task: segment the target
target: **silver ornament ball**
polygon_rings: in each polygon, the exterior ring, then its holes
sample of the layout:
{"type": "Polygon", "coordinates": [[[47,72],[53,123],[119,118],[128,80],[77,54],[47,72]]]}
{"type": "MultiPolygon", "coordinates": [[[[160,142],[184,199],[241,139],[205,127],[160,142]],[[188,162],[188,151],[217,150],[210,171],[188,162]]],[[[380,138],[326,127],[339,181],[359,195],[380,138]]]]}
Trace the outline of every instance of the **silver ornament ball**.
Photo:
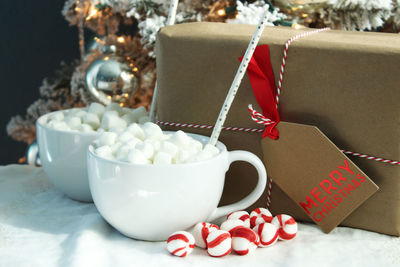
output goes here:
{"type": "Polygon", "coordinates": [[[131,60],[111,54],[106,54],[95,60],[90,64],[87,70],[85,79],[87,88],[92,95],[99,101],[105,105],[115,102],[122,105],[127,102],[132,98],[138,86],[137,72],[137,68],[131,60]]]}

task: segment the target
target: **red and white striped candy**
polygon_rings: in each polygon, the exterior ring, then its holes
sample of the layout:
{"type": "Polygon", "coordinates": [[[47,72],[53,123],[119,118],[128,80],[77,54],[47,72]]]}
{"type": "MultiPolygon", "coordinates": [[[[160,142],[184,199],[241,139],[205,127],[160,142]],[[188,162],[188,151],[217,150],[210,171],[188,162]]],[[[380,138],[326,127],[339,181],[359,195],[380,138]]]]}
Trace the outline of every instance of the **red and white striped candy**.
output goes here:
{"type": "Polygon", "coordinates": [[[183,231],[177,231],[170,235],[167,241],[167,250],[173,255],[180,257],[184,257],[188,255],[192,252],[195,245],[195,240],[193,236],[189,232],[183,231]]]}
{"type": "Polygon", "coordinates": [[[291,216],[283,214],[281,214],[274,217],[271,223],[278,227],[279,239],[282,240],[290,240],[294,238],[296,236],[298,228],[296,221],[291,216]]]}
{"type": "Polygon", "coordinates": [[[220,230],[215,230],[210,233],[207,238],[207,252],[210,256],[217,257],[222,257],[228,255],[231,251],[232,241],[231,236],[228,231],[220,230]]]}
{"type": "Polygon", "coordinates": [[[244,226],[246,227],[250,227],[250,216],[248,212],[244,211],[237,211],[232,213],[227,216],[227,220],[236,219],[242,220],[244,222],[244,226]]]}
{"type": "Polygon", "coordinates": [[[201,222],[197,224],[196,224],[190,232],[192,233],[195,239],[195,245],[201,248],[206,248],[206,238],[208,237],[209,233],[215,230],[219,230],[219,227],[216,225],[205,222],[201,222]]]}
{"type": "Polygon", "coordinates": [[[272,221],[273,217],[269,210],[264,208],[257,208],[250,213],[250,222],[251,228],[253,228],[257,225],[261,223],[269,223],[272,221]]]}
{"type": "Polygon", "coordinates": [[[278,227],[273,224],[269,223],[261,223],[254,227],[253,230],[258,234],[260,238],[260,242],[259,246],[262,247],[268,247],[274,245],[278,240],[279,235],[278,232],[278,227]]]}
{"type": "Polygon", "coordinates": [[[249,228],[242,226],[241,226],[232,231],[231,237],[232,239],[232,248],[237,254],[242,255],[246,255],[251,253],[256,250],[259,244],[260,240],[260,239],[256,232],[249,228]]]}
{"type": "Polygon", "coordinates": [[[223,230],[227,231],[231,234],[233,233],[231,232],[239,227],[241,227],[245,226],[243,221],[238,219],[230,219],[232,220],[228,220],[222,223],[220,229],[223,230]]]}

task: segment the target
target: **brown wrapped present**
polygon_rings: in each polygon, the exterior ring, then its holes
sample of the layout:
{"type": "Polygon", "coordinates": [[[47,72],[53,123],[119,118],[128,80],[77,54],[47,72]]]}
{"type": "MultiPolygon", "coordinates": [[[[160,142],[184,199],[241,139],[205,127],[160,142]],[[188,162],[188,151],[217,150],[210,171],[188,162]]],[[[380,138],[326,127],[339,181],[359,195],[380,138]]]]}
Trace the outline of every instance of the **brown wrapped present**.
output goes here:
{"type": "MultiPolygon", "coordinates": [[[[281,120],[316,126],[341,149],[397,160],[400,158],[400,67],[400,38],[393,34],[350,32],[332,30],[302,38],[292,45],[289,52],[279,109],[281,120]]],[[[190,23],[163,28],[158,35],[156,50],[158,83],[157,116],[159,121],[214,125],[221,107],[239,64],[238,58],[243,55],[255,26],[217,23],[190,23]]],[[[400,235],[400,166],[359,158],[351,158],[381,189],[371,197],[344,220],[342,225],[375,231],[392,235],[400,235]]],[[[245,196],[255,185],[255,170],[245,164],[236,163],[229,171],[221,204],[231,203],[245,196]]],[[[225,126],[263,129],[251,120],[247,107],[250,103],[259,111],[249,80],[245,77],[229,113],[225,126]]],[[[298,30],[282,27],[268,27],[264,31],[259,44],[269,44],[272,66],[277,80],[285,41],[299,33],[310,29],[298,30]]],[[[263,158],[260,144],[261,134],[257,133],[223,131],[220,140],[226,144],[229,150],[241,149],[250,151],[263,158]]],[[[309,217],[275,185],[272,191],[272,214],[287,213],[300,220],[310,221],[309,217]]],[[[212,130],[181,128],[186,131],[210,135],[212,130]]],[[[266,205],[266,194],[252,208],[266,205]]],[[[166,127],[176,131],[177,127],[166,127]]]]}

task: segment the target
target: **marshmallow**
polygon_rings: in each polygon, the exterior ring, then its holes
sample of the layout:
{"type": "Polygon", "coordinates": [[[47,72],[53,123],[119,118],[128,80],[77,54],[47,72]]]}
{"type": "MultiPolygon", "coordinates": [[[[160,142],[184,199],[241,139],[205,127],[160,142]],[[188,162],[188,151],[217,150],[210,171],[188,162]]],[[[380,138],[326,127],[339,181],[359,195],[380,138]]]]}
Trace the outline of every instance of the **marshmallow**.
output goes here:
{"type": "Polygon", "coordinates": [[[128,131],[125,131],[121,133],[118,138],[119,141],[125,143],[129,141],[134,138],[135,138],[132,133],[128,131]]]}
{"type": "Polygon", "coordinates": [[[84,123],[85,123],[92,126],[93,129],[95,129],[99,128],[100,124],[100,119],[98,114],[88,112],[84,117],[83,119],[84,123]]]}
{"type": "Polygon", "coordinates": [[[101,157],[106,158],[112,158],[112,152],[110,146],[104,145],[106,146],[102,146],[95,149],[95,154],[101,157]]]}
{"type": "Polygon", "coordinates": [[[149,115],[148,114],[145,108],[146,107],[141,106],[137,108],[132,110],[131,113],[135,115],[136,119],[139,120],[139,118],[149,115]]]}
{"type": "Polygon", "coordinates": [[[120,142],[116,142],[115,144],[111,145],[111,148],[110,146],[113,155],[117,155],[117,153],[119,149],[122,145],[122,143],[120,142]]]}
{"type": "Polygon", "coordinates": [[[171,164],[172,162],[172,158],[170,154],[163,152],[157,152],[154,157],[153,164],[157,165],[158,164],[171,164]]]}
{"type": "Polygon", "coordinates": [[[258,234],[251,229],[243,226],[236,229],[231,233],[232,243],[232,250],[238,254],[241,255],[246,255],[250,254],[256,250],[259,245],[260,241],[258,234]]]}
{"type": "Polygon", "coordinates": [[[200,142],[196,140],[192,139],[191,143],[190,144],[191,149],[195,151],[201,151],[203,148],[203,144],[200,142]]]}
{"type": "Polygon", "coordinates": [[[178,147],[174,144],[168,141],[163,141],[160,146],[159,150],[160,152],[164,152],[170,154],[172,158],[175,158],[177,155],[178,151],[178,147]]]}
{"type": "Polygon", "coordinates": [[[142,140],[146,139],[145,138],[145,134],[143,130],[138,124],[134,123],[130,125],[129,125],[127,129],[127,131],[131,132],[134,136],[142,140]]]}
{"type": "Polygon", "coordinates": [[[124,114],[123,113],[123,110],[121,106],[117,103],[112,103],[108,105],[107,105],[105,109],[107,111],[115,111],[120,115],[124,114]]]}
{"type": "Polygon", "coordinates": [[[203,150],[201,151],[196,155],[195,160],[196,161],[202,161],[207,160],[213,157],[213,155],[207,151],[203,150]]]}
{"type": "Polygon", "coordinates": [[[210,256],[217,257],[222,257],[228,255],[231,251],[231,242],[232,244],[231,236],[228,231],[220,230],[217,230],[210,232],[207,238],[206,237],[207,248],[207,252],[210,256]]]}
{"type": "Polygon", "coordinates": [[[81,109],[77,111],[74,115],[75,116],[81,118],[81,119],[85,117],[87,113],[85,110],[81,110],[81,109]]]}
{"type": "MultiPolygon", "coordinates": [[[[140,150],[144,155],[147,159],[152,159],[154,156],[154,150],[155,150],[151,142],[145,141],[146,142],[141,142],[136,144],[135,147],[135,149],[140,150]]],[[[163,161],[162,159],[159,160],[163,161]]]]}
{"type": "Polygon", "coordinates": [[[103,116],[102,120],[101,125],[100,127],[104,129],[109,130],[113,128],[118,128],[123,129],[127,127],[127,125],[126,121],[117,116],[114,112],[116,111],[106,111],[103,116]]]}
{"type": "Polygon", "coordinates": [[[135,148],[137,144],[139,144],[144,143],[141,140],[135,137],[133,137],[133,138],[129,140],[124,144],[131,148],[135,148]]]}
{"type": "Polygon", "coordinates": [[[146,122],[142,127],[143,130],[146,136],[146,139],[160,140],[163,135],[163,133],[161,129],[158,125],[151,122],[146,122]]]}
{"type": "Polygon", "coordinates": [[[274,224],[268,223],[261,223],[256,226],[252,229],[259,235],[260,239],[260,243],[259,246],[262,247],[268,247],[273,245],[277,242],[278,238],[278,226],[277,228],[274,224]]]}
{"type": "Polygon", "coordinates": [[[177,163],[184,163],[188,161],[191,156],[191,153],[189,151],[185,150],[178,150],[178,151],[175,161],[177,163]]]}
{"type": "Polygon", "coordinates": [[[70,130],[70,127],[68,126],[66,122],[62,121],[53,120],[51,121],[47,124],[48,127],[58,130],[70,130]]]}
{"type": "Polygon", "coordinates": [[[170,235],[167,241],[167,249],[172,255],[180,257],[184,257],[188,255],[192,252],[195,245],[195,240],[193,236],[188,232],[184,231],[177,231],[170,235]]]}
{"type": "MultiPolygon", "coordinates": [[[[147,117],[147,111],[142,107],[137,110],[125,108],[121,108],[119,105],[114,103],[106,107],[98,103],[93,103],[86,109],[78,108],[74,108],[67,110],[59,111],[49,114],[46,124],[51,128],[62,130],[76,131],[89,132],[96,131],[100,133],[107,131],[118,133],[123,132],[131,122],[135,122],[140,119],[140,117],[147,117]],[[60,122],[64,121],[67,124],[61,123],[54,123],[54,121],[60,122]]],[[[133,127],[132,130],[135,136],[143,140],[145,139],[145,135],[143,131],[140,127],[133,127]]],[[[165,140],[167,136],[161,135],[160,139],[165,140]]]]}
{"type": "Polygon", "coordinates": [[[244,222],[242,220],[236,219],[231,219],[222,223],[220,229],[223,230],[227,231],[231,234],[234,230],[240,227],[242,227],[244,226],[244,222]]]}
{"type": "Polygon", "coordinates": [[[269,223],[272,221],[273,217],[269,210],[264,208],[257,208],[250,213],[250,224],[252,228],[256,226],[258,224],[267,222],[269,223]]]}
{"type": "Polygon", "coordinates": [[[113,110],[104,112],[102,126],[97,131],[98,133],[102,128],[106,135],[101,135],[98,144],[94,143],[95,146],[111,145],[114,158],[124,161],[140,164],[141,161],[144,164],[174,164],[194,162],[205,160],[212,158],[216,151],[212,147],[205,150],[202,143],[185,134],[182,130],[172,134],[164,134],[159,126],[153,123],[148,122],[143,125],[135,123],[128,126],[124,131],[122,127],[115,127],[111,128],[106,131],[109,125],[103,125],[109,118],[123,120],[116,115],[116,111],[113,110]],[[113,146],[117,142],[122,144],[113,146]],[[121,153],[117,150],[124,149],[121,153]],[[131,151],[136,149],[136,153],[131,151]]]}
{"type": "Polygon", "coordinates": [[[117,111],[113,110],[107,110],[103,113],[103,117],[104,115],[111,116],[109,115],[114,116],[119,116],[119,113],[117,111]]]}
{"type": "Polygon", "coordinates": [[[130,112],[125,114],[121,117],[121,118],[126,121],[128,125],[132,123],[135,123],[137,120],[134,114],[130,112]]]}
{"type": "Polygon", "coordinates": [[[81,118],[74,116],[67,116],[69,117],[65,117],[64,120],[71,129],[78,129],[78,128],[82,123],[82,122],[81,118]]]}
{"type": "Polygon", "coordinates": [[[142,151],[135,149],[131,150],[130,150],[126,156],[126,160],[131,163],[138,164],[150,164],[151,162],[151,161],[147,159],[145,155],[144,155],[142,151]]]}
{"type": "Polygon", "coordinates": [[[106,108],[101,104],[97,103],[93,103],[89,106],[88,111],[88,113],[95,114],[99,117],[101,117],[105,111],[106,108]]]}
{"type": "Polygon", "coordinates": [[[218,226],[210,223],[204,222],[202,222],[198,223],[192,228],[190,232],[191,232],[195,239],[195,245],[201,248],[206,248],[207,246],[206,241],[208,236],[210,232],[217,230],[219,230],[218,226]]]}
{"type": "Polygon", "coordinates": [[[176,132],[175,132],[170,139],[170,141],[180,148],[183,149],[188,148],[190,145],[190,141],[191,141],[188,135],[182,131],[180,130],[176,132]]]}
{"type": "Polygon", "coordinates": [[[294,238],[296,236],[298,228],[296,221],[291,216],[283,214],[278,214],[280,215],[275,216],[272,221],[271,223],[277,227],[278,229],[279,239],[282,240],[290,240],[294,238]]]}
{"type": "Polygon", "coordinates": [[[117,134],[116,133],[108,132],[104,132],[100,137],[100,145],[104,146],[106,145],[110,146],[114,144],[116,142],[117,138],[117,134]]]}
{"type": "Polygon", "coordinates": [[[62,121],[64,118],[64,113],[61,111],[56,111],[58,112],[53,112],[55,113],[50,114],[49,119],[51,121],[53,120],[58,121],[62,121]]]}
{"type": "Polygon", "coordinates": [[[244,211],[236,211],[231,213],[227,216],[227,220],[236,219],[238,219],[244,222],[244,226],[249,228],[250,226],[250,217],[248,212],[244,211]]]}
{"type": "Polygon", "coordinates": [[[127,145],[121,145],[117,151],[116,154],[116,158],[119,160],[123,160],[127,155],[132,148],[133,147],[131,147],[127,145]]]}
{"type": "Polygon", "coordinates": [[[114,128],[110,128],[109,131],[110,132],[116,133],[117,134],[121,134],[124,130],[124,128],[120,127],[112,127],[114,128]]]}
{"type": "Polygon", "coordinates": [[[204,148],[205,149],[203,150],[208,152],[213,156],[217,155],[220,152],[218,148],[210,144],[206,144],[204,148]]]}
{"type": "Polygon", "coordinates": [[[91,126],[87,124],[80,124],[77,129],[78,131],[85,132],[93,132],[93,130],[92,126],[91,126]]]}
{"type": "Polygon", "coordinates": [[[143,116],[141,117],[137,120],[139,124],[143,124],[147,122],[150,122],[150,117],[146,116],[143,116]]]}

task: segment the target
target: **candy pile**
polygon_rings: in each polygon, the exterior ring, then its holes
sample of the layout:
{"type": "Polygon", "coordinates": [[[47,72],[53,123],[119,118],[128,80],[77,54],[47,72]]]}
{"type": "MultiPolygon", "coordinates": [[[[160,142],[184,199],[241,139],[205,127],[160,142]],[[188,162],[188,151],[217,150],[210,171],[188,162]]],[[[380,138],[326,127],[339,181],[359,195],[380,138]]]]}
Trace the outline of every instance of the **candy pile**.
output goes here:
{"type": "Polygon", "coordinates": [[[207,144],[205,146],[200,142],[189,136],[182,131],[178,131],[171,134],[165,134],[157,124],[147,122],[142,125],[135,123],[131,124],[124,130],[116,132],[105,132],[94,142],[95,152],[98,156],[105,158],[139,164],[175,164],[202,161],[213,157],[219,153],[219,149],[211,145],[207,144]]]}
{"type": "Polygon", "coordinates": [[[149,121],[148,113],[144,107],[140,107],[136,109],[123,108],[119,104],[113,103],[107,106],[106,107],[98,103],[92,103],[88,109],[78,108],[55,112],[50,115],[46,123],[47,127],[54,129],[72,131],[91,132],[95,131],[100,132],[105,132],[109,131],[112,132],[124,130],[129,125],[133,123],[144,123],[149,121]]]}
{"type": "Polygon", "coordinates": [[[204,222],[196,224],[189,232],[183,231],[176,232],[171,235],[167,242],[167,248],[170,253],[176,256],[183,257],[191,253],[195,245],[201,248],[205,248],[210,256],[217,257],[222,257],[229,254],[232,250],[239,255],[249,255],[259,247],[268,247],[273,245],[279,240],[291,240],[296,236],[297,230],[297,224],[291,216],[283,214],[273,217],[267,209],[261,208],[257,208],[249,214],[245,211],[237,211],[227,216],[227,220],[221,224],[220,228],[216,225],[204,222]]]}

